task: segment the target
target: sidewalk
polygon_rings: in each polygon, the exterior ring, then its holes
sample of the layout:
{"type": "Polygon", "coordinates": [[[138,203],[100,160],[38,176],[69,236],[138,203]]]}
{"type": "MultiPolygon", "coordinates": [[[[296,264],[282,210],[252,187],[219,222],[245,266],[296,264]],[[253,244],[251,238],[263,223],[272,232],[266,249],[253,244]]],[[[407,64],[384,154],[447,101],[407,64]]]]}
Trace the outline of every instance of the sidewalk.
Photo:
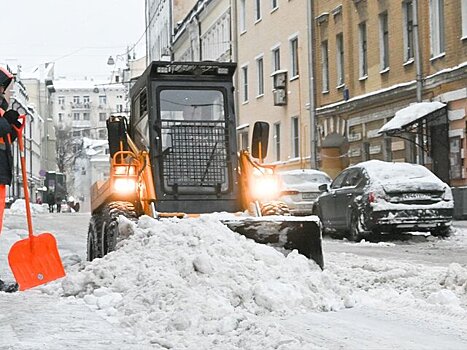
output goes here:
{"type": "Polygon", "coordinates": [[[66,299],[53,297],[37,292],[29,292],[9,294],[0,292],[0,350],[12,349],[16,350],[35,349],[94,349],[98,350],[105,349],[148,349],[152,348],[138,343],[134,337],[118,325],[111,324],[87,307],[82,301],[71,298],[66,299]]]}

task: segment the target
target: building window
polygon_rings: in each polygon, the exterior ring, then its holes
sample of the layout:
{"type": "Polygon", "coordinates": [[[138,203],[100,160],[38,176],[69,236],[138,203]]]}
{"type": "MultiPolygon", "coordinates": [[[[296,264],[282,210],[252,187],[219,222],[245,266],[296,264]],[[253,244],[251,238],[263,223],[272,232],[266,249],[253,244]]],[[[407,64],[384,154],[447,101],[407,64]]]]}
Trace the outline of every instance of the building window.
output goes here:
{"type": "Polygon", "coordinates": [[[385,13],[380,14],[379,18],[380,26],[380,66],[382,70],[389,68],[389,47],[388,16],[388,12],[383,12],[385,13]]]}
{"type": "Polygon", "coordinates": [[[248,100],[248,66],[244,66],[243,68],[242,66],[242,74],[243,92],[243,102],[247,102],[248,100]]]}
{"type": "Polygon", "coordinates": [[[295,158],[299,157],[299,146],[300,142],[299,137],[300,137],[299,132],[299,118],[297,117],[293,117],[291,121],[292,123],[292,157],[295,158]]]}
{"type": "Polygon", "coordinates": [[[63,113],[59,113],[58,116],[58,121],[61,122],[63,121],[63,113]]]}
{"type": "Polygon", "coordinates": [[[83,103],[89,103],[90,101],[90,97],[88,96],[83,96],[83,103]]]}
{"type": "Polygon", "coordinates": [[[272,72],[280,70],[280,48],[278,47],[273,49],[272,50],[272,72]]]}
{"type": "Polygon", "coordinates": [[[240,18],[239,20],[240,28],[240,32],[242,32],[246,31],[246,0],[240,0],[240,9],[239,14],[240,18]]]}
{"type": "Polygon", "coordinates": [[[60,105],[64,105],[65,101],[65,96],[59,96],[58,99],[58,104],[60,105]]]}
{"type": "Polygon", "coordinates": [[[84,112],[83,115],[83,120],[90,120],[90,113],[86,112],[84,112]]]}
{"type": "MultiPolygon", "coordinates": [[[[72,133],[73,137],[79,137],[81,136],[81,132],[79,131],[73,131],[72,133]]],[[[76,149],[76,145],[74,145],[74,153],[77,153],[78,150],[76,149]]]]}
{"type": "Polygon", "coordinates": [[[278,0],[271,0],[271,9],[273,10],[277,8],[278,8],[278,0]]]}
{"type": "Polygon", "coordinates": [[[88,129],[86,129],[82,131],[83,138],[84,137],[88,137],[89,139],[90,135],[90,130],[88,129]]]}
{"type": "Polygon", "coordinates": [[[101,129],[98,131],[99,139],[106,139],[107,137],[107,130],[105,129],[101,129]]]}
{"type": "Polygon", "coordinates": [[[75,113],[77,112],[73,113],[73,120],[80,120],[80,113],[75,113]]]}
{"type": "Polygon", "coordinates": [[[274,141],[275,159],[276,161],[280,161],[281,157],[280,150],[280,144],[281,140],[280,135],[280,123],[275,123],[274,126],[274,136],[273,134],[274,141]]]}
{"type": "Polygon", "coordinates": [[[328,54],[328,41],[326,40],[321,43],[321,56],[322,78],[322,92],[328,92],[329,90],[329,68],[328,63],[329,65],[328,54]]]}
{"type": "Polygon", "coordinates": [[[445,48],[444,47],[444,0],[430,0],[430,28],[431,48],[432,58],[444,53],[445,48]]]}
{"type": "Polygon", "coordinates": [[[256,60],[257,65],[257,69],[258,89],[258,96],[260,96],[264,95],[264,67],[263,58],[261,57],[256,60]]]}
{"type": "Polygon", "coordinates": [[[240,149],[244,150],[248,150],[248,132],[243,132],[239,134],[240,144],[240,149]]]}
{"type": "Polygon", "coordinates": [[[122,113],[123,111],[123,105],[119,104],[117,104],[116,107],[116,112],[118,113],[122,113]]]}
{"type": "Polygon", "coordinates": [[[107,99],[105,95],[101,95],[100,97],[99,95],[99,104],[102,105],[106,105],[107,103],[107,99]]]}
{"type": "Polygon", "coordinates": [[[367,33],[366,24],[367,23],[363,22],[359,24],[359,68],[360,78],[363,78],[367,77],[368,72],[367,57],[367,33]]]}
{"type": "Polygon", "coordinates": [[[261,20],[262,16],[261,15],[261,0],[255,0],[255,21],[257,21],[261,20]]]}
{"type": "Polygon", "coordinates": [[[413,48],[414,43],[413,22],[413,5],[411,0],[403,2],[403,6],[404,28],[403,27],[404,51],[404,61],[406,62],[414,58],[414,46],[413,48]]]}
{"type": "Polygon", "coordinates": [[[337,76],[337,86],[340,86],[344,84],[344,46],[343,35],[344,34],[340,33],[336,36],[336,62],[337,68],[336,66],[337,76]]]}
{"type": "Polygon", "coordinates": [[[462,5],[461,3],[462,9],[461,7],[462,15],[461,13],[462,25],[462,37],[463,39],[467,39],[467,0],[462,0],[462,5]]]}
{"type": "Polygon", "coordinates": [[[73,96],[73,103],[75,104],[79,104],[80,102],[80,96],[73,96]]]}
{"type": "Polygon", "coordinates": [[[99,121],[106,121],[107,117],[106,113],[99,113],[99,121]]]}
{"type": "Polygon", "coordinates": [[[298,76],[299,74],[299,70],[298,51],[298,38],[296,37],[290,40],[291,60],[291,72],[292,78],[298,76]]]}
{"type": "Polygon", "coordinates": [[[450,138],[450,156],[451,174],[451,178],[454,179],[458,179],[462,178],[462,158],[461,149],[462,145],[461,138],[459,137],[452,137],[454,138],[450,138]]]}

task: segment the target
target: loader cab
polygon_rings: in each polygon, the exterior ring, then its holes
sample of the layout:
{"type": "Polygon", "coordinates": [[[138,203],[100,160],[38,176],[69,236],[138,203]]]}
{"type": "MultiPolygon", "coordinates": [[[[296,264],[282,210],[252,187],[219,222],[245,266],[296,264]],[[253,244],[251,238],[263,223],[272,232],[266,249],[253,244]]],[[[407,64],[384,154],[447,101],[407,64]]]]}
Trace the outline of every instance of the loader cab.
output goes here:
{"type": "Polygon", "coordinates": [[[132,115],[130,122],[130,135],[139,148],[149,150],[156,192],[156,210],[163,212],[176,212],[197,213],[219,211],[231,212],[240,210],[237,170],[236,120],[233,105],[233,89],[232,78],[236,64],[212,62],[185,62],[181,63],[153,62],[133,87],[131,91],[132,115]]]}

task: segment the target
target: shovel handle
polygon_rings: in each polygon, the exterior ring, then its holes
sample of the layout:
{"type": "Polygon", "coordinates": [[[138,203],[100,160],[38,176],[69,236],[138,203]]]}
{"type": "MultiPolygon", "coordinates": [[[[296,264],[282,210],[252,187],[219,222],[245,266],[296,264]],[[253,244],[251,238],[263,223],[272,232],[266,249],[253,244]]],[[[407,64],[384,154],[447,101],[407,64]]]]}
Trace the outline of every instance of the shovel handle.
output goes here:
{"type": "Polygon", "coordinates": [[[23,184],[23,188],[25,200],[26,213],[28,226],[28,233],[31,240],[31,245],[33,236],[34,237],[33,233],[32,224],[32,218],[30,206],[30,199],[28,187],[26,166],[25,161],[24,146],[23,133],[26,122],[26,115],[20,115],[17,120],[22,120],[21,127],[17,127],[14,125],[12,125],[17,134],[17,138],[19,146],[21,165],[23,184]]]}

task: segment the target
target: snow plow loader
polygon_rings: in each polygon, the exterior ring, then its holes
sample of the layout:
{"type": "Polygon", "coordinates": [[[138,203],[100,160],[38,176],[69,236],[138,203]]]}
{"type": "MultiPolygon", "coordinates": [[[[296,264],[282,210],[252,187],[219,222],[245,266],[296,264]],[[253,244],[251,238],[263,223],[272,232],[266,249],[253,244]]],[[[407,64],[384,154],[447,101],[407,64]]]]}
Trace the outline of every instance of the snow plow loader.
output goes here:
{"type": "Polygon", "coordinates": [[[107,121],[109,147],[111,162],[109,180],[96,182],[91,188],[91,204],[92,214],[88,235],[88,260],[101,257],[114,250],[119,239],[118,218],[121,214],[133,221],[143,214],[162,220],[171,217],[194,217],[204,213],[225,212],[235,214],[222,221],[230,229],[256,241],[281,247],[287,250],[294,249],[314,261],[323,269],[323,257],[321,245],[321,227],[318,217],[295,217],[288,215],[288,207],[279,201],[279,178],[274,172],[274,167],[261,164],[267,153],[269,126],[266,122],[255,122],[251,146],[251,154],[246,150],[237,150],[236,135],[236,123],[232,80],[236,65],[232,63],[206,62],[153,62],[130,88],[131,114],[129,121],[123,116],[111,116],[107,121]]]}

